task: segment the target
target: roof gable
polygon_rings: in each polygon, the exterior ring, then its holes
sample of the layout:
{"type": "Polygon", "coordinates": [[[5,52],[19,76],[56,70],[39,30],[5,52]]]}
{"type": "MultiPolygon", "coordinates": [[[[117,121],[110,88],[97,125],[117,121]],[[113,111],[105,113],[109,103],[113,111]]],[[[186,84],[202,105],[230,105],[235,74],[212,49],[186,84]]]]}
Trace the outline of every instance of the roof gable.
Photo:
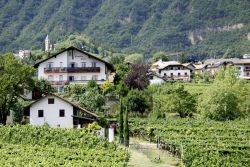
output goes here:
{"type": "Polygon", "coordinates": [[[26,107],[29,108],[33,105],[39,102],[49,96],[53,96],[65,102],[66,103],[67,103],[80,110],[87,113],[88,114],[92,115],[94,117],[99,118],[99,116],[91,112],[86,109],[81,107],[74,103],[69,101],[69,100],[66,99],[51,93],[49,94],[48,94],[39,99],[35,101],[26,107]]]}
{"type": "Polygon", "coordinates": [[[38,64],[40,64],[52,58],[56,58],[56,56],[64,52],[71,50],[75,50],[83,54],[87,55],[87,56],[100,61],[106,64],[108,68],[109,67],[111,70],[115,70],[114,69],[113,65],[95,56],[91,54],[81,50],[75,47],[71,46],[72,47],[69,47],[57,53],[52,55],[47,58],[40,61],[33,66],[36,68],[40,65],[38,64]]]}

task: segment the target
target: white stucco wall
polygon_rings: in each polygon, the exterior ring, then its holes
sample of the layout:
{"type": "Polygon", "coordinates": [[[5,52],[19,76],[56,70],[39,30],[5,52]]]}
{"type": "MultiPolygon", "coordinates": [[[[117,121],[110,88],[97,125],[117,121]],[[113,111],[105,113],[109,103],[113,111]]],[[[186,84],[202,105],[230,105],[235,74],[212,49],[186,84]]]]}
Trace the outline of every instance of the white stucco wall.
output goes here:
{"type": "Polygon", "coordinates": [[[155,84],[161,84],[166,82],[162,79],[158,77],[154,76],[153,75],[153,79],[150,79],[150,85],[155,84]]]}
{"type": "Polygon", "coordinates": [[[86,76],[87,80],[91,80],[93,75],[98,75],[98,80],[103,80],[101,79],[107,80],[108,75],[105,72],[106,68],[106,64],[94,58],[88,56],[76,50],[73,51],[74,58],[72,58],[72,54],[71,51],[66,51],[40,64],[38,68],[38,78],[42,79],[40,78],[48,79],[48,76],[51,75],[53,76],[53,81],[59,81],[59,76],[62,75],[63,75],[63,79],[64,81],[68,80],[69,75],[70,76],[74,76],[74,79],[77,80],[81,80],[82,75],[83,76],[86,76]],[[88,73],[90,72],[84,73],[44,73],[44,68],[46,68],[47,67],[49,62],[53,62],[53,67],[60,67],[62,61],[63,67],[70,67],[71,62],[76,64],[75,68],[76,67],[82,67],[82,62],[86,62],[86,67],[92,67],[92,62],[96,62],[96,67],[100,67],[100,72],[98,72],[88,73]]]}
{"type": "Polygon", "coordinates": [[[250,79],[250,71],[245,71],[243,70],[247,67],[250,68],[250,65],[238,64],[234,66],[236,67],[236,68],[239,72],[239,78],[246,79],[250,79]]]}
{"type": "Polygon", "coordinates": [[[179,72],[181,76],[185,76],[185,73],[187,73],[188,80],[192,79],[190,77],[190,70],[188,69],[185,69],[181,70],[162,70],[160,74],[163,78],[166,73],[166,76],[171,77],[171,73],[172,73],[174,78],[178,78],[178,74],[179,72]]]}
{"type": "Polygon", "coordinates": [[[73,106],[70,104],[54,96],[48,96],[35,103],[30,107],[30,124],[33,125],[44,125],[45,123],[49,124],[50,127],[58,127],[58,125],[63,128],[73,128],[73,116],[72,118],[73,112],[73,106]],[[64,109],[65,111],[65,117],[59,117],[59,111],[60,109],[64,109]],[[44,117],[38,117],[38,110],[44,110],[44,117]],[[54,104],[48,104],[48,98],[54,98],[54,104]]]}

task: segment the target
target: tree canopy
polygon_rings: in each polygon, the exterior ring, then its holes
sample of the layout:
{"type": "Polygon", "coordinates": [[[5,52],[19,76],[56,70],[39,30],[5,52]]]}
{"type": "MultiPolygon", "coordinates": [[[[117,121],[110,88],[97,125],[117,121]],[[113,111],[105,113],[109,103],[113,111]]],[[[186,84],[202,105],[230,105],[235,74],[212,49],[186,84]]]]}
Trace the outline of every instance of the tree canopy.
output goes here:
{"type": "Polygon", "coordinates": [[[29,65],[25,65],[20,62],[11,54],[7,54],[0,56],[0,72],[1,70],[0,81],[0,123],[5,124],[6,124],[7,116],[10,112],[12,105],[17,102],[18,98],[24,93],[24,90],[30,90],[33,88],[34,84],[33,78],[34,72],[35,71],[33,67],[29,65]]]}

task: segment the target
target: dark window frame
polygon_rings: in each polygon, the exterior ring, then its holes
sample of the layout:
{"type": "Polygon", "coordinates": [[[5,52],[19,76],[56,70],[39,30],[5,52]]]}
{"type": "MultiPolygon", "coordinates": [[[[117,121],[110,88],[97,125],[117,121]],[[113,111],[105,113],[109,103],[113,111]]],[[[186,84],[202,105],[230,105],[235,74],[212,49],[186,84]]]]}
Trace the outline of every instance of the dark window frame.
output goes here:
{"type": "Polygon", "coordinates": [[[38,110],[38,117],[40,118],[44,117],[44,110],[38,110]]]}
{"type": "Polygon", "coordinates": [[[55,102],[54,98],[48,98],[48,104],[54,104],[55,102]]]}
{"type": "Polygon", "coordinates": [[[65,110],[64,109],[60,109],[59,112],[59,117],[65,117],[65,110]]]}

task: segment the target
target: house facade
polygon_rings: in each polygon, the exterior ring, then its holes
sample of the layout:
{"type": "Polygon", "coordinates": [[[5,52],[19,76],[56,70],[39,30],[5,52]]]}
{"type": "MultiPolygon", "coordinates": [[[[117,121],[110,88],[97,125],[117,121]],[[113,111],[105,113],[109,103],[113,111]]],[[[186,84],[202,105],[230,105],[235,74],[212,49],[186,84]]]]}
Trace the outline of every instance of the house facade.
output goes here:
{"type": "Polygon", "coordinates": [[[239,78],[246,79],[248,79],[249,81],[250,77],[250,59],[242,59],[235,61],[234,64],[239,73],[239,78]]]}
{"type": "Polygon", "coordinates": [[[149,77],[150,85],[157,84],[162,84],[166,82],[164,78],[155,74],[151,73],[153,74],[149,74],[149,77]]]}
{"type": "Polygon", "coordinates": [[[182,64],[178,62],[174,61],[170,61],[164,62],[160,60],[161,61],[159,61],[155,63],[151,66],[151,71],[154,72],[165,79],[166,80],[175,80],[190,81],[191,79],[191,69],[190,69],[182,64]]]}
{"type": "Polygon", "coordinates": [[[32,125],[39,126],[47,124],[51,127],[71,128],[78,127],[83,127],[92,122],[98,119],[98,116],[74,104],[69,101],[58,96],[53,94],[50,94],[34,102],[28,106],[25,113],[29,118],[29,123],[32,125]]]}
{"type": "Polygon", "coordinates": [[[114,70],[113,66],[105,61],[90,54],[80,50],[74,47],[70,47],[37,63],[35,66],[38,70],[38,78],[41,79],[41,78],[46,79],[51,82],[53,86],[57,88],[59,91],[63,89],[64,85],[71,84],[82,84],[86,83],[91,80],[96,80],[98,84],[101,84],[108,79],[109,76],[114,70]]]}

